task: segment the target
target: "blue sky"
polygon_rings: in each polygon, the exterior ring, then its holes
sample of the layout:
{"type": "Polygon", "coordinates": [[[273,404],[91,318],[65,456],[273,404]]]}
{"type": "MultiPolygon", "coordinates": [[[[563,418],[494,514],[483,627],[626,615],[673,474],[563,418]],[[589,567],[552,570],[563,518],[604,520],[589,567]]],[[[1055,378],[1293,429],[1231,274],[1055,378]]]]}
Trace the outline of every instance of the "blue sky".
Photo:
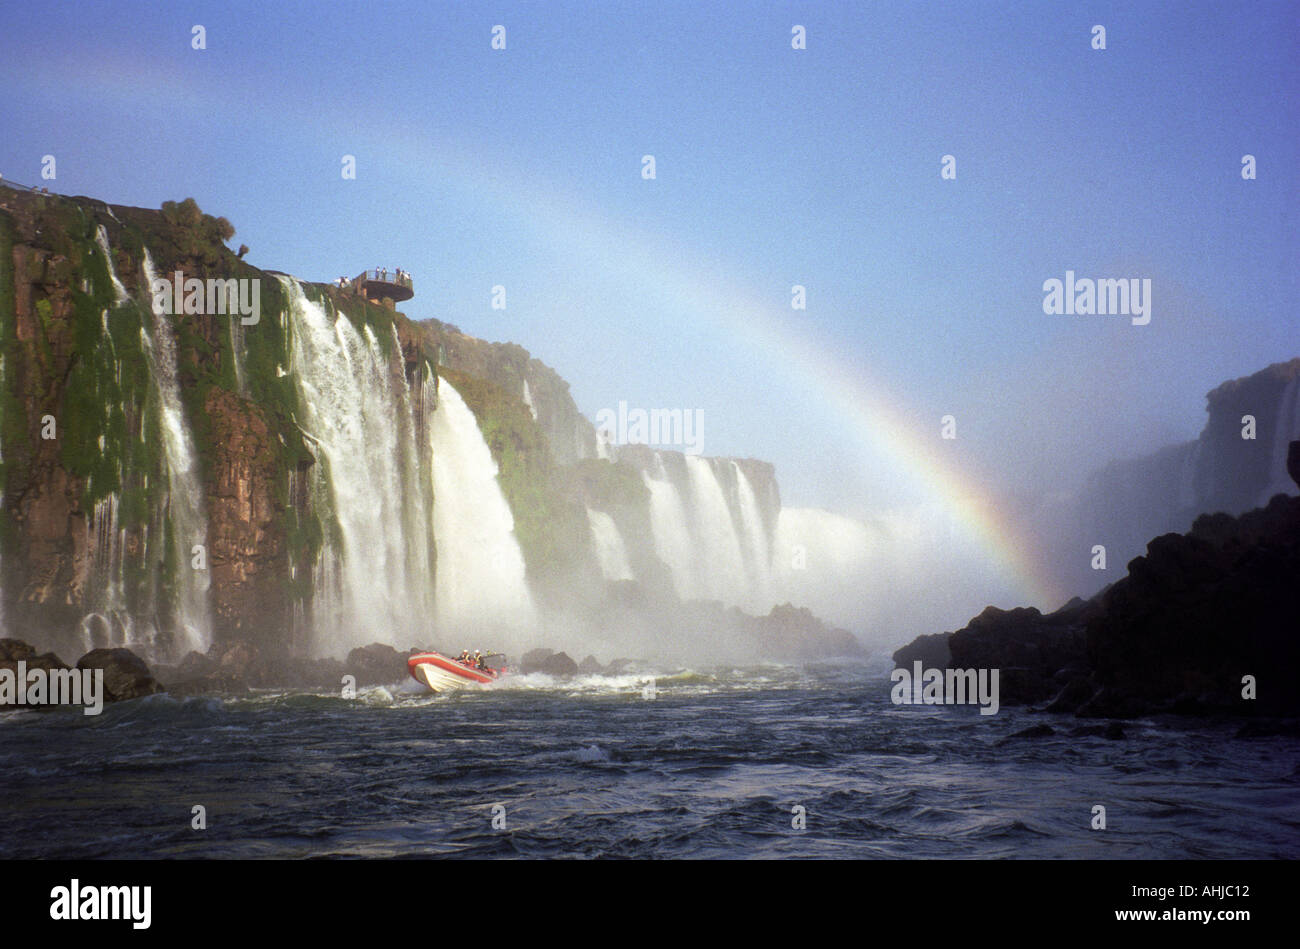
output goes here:
{"type": "Polygon", "coordinates": [[[1078,478],[1111,455],[1134,455],[1199,432],[1209,387],[1300,353],[1297,308],[1299,4],[1021,4],[653,3],[232,3],[50,5],[4,18],[0,174],[33,183],[46,153],[59,162],[52,190],[147,207],[187,196],[234,223],[255,264],[323,281],[378,265],[405,267],[417,280],[408,316],[442,318],[479,337],[516,341],[563,374],[586,415],[618,404],[701,409],[706,453],[763,457],[776,463],[786,501],[860,513],[911,499],[909,472],[824,405],[816,380],[783,360],[783,333],[862,375],[920,429],[937,431],[940,414],[958,416],[961,458],[982,481],[1021,491],[1078,478]],[[1153,322],[1142,328],[1116,317],[1044,316],[1041,284],[1070,268],[1083,275],[1153,279],[1153,322]],[[790,310],[790,286],[808,287],[808,310],[790,310]],[[957,181],[939,178],[942,155],[957,157],[957,181]],[[807,50],[790,49],[791,25],[807,27],[807,50]],[[1240,158],[1257,157],[1258,180],[1241,180],[1240,158]],[[506,26],[507,50],[490,49],[492,25],[506,26]],[[341,179],[341,156],[356,155],[357,180],[341,179]],[[657,180],[641,179],[641,155],[656,156],[657,180]],[[507,287],[507,310],[489,308],[494,284],[507,287]],[[1090,48],[1092,25],[1107,27],[1107,50],[1090,48]],[[192,25],[206,27],[207,50],[190,49],[192,25]]]}

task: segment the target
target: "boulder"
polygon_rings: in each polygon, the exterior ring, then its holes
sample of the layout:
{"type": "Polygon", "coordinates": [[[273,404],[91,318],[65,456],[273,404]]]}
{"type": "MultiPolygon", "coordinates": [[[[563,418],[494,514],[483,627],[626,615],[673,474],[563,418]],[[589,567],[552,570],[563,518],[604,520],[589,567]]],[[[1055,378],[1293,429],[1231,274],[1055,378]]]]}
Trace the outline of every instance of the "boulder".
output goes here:
{"type": "Polygon", "coordinates": [[[103,669],[104,701],[123,701],[165,691],[155,679],[147,664],[133,652],[124,648],[98,648],[79,658],[77,669],[103,669]]]}
{"type": "Polygon", "coordinates": [[[601,675],[604,671],[604,667],[591,655],[587,655],[578,665],[577,672],[582,675],[601,675]]]}
{"type": "Polygon", "coordinates": [[[544,659],[537,670],[552,676],[570,676],[578,673],[579,669],[578,664],[564,652],[552,654],[544,659]]]}
{"type": "Polygon", "coordinates": [[[400,652],[392,646],[376,642],[350,651],[344,664],[344,674],[354,675],[358,686],[385,685],[401,681],[408,673],[407,654],[400,652]]]}

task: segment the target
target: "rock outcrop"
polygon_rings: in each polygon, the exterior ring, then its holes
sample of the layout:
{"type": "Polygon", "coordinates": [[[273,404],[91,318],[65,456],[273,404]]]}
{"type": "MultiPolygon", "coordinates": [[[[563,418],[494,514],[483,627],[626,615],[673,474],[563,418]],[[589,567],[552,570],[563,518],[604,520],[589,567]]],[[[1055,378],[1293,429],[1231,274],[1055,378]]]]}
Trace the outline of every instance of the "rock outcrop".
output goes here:
{"type": "MultiPolygon", "coordinates": [[[[1281,716],[1296,716],[1300,704],[1300,498],[1277,495],[1265,506],[1236,517],[1225,514],[1201,515],[1187,534],[1165,534],[1150,540],[1145,554],[1130,561],[1127,575],[1087,602],[1077,599],[1046,617],[1033,608],[1004,611],[989,607],[958,633],[922,637],[895,653],[896,664],[938,658],[940,642],[949,648],[951,668],[1000,668],[1002,704],[1045,703],[1045,711],[1095,718],[1130,718],[1155,712],[1281,716]]],[[[1289,471],[1300,485],[1300,440],[1288,445],[1289,471]]]]}
{"type": "Polygon", "coordinates": [[[122,701],[154,694],[164,691],[145,662],[130,650],[121,648],[102,648],[93,650],[80,658],[77,663],[77,669],[103,669],[105,701],[122,701]]]}

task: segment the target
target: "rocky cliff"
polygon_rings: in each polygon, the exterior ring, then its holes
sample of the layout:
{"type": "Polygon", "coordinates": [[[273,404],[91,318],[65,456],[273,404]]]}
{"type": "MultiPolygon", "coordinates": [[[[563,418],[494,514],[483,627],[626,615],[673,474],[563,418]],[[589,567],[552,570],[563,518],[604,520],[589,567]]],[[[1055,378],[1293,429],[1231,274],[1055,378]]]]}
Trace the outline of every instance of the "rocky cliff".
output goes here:
{"type": "MultiPolygon", "coordinates": [[[[522,555],[529,595],[545,611],[573,610],[598,622],[628,611],[679,610],[687,599],[710,599],[715,587],[681,590],[682,563],[666,564],[655,527],[650,485],[670,491],[686,517],[719,516],[733,533],[729,583],[767,575],[780,501],[772,466],[750,459],[701,459],[631,447],[612,458],[597,458],[594,428],[578,411],[562,378],[515,343],[485,343],[438,319],[417,323],[344,287],[315,284],[251,266],[226,246],[235,229],[188,200],[156,211],[0,187],[0,620],[13,636],[67,654],[128,644],[156,662],[175,663],[189,651],[208,652],[210,663],[252,654],[268,669],[288,656],[343,655],[374,639],[402,646],[439,635],[433,580],[438,571],[434,421],[446,385],[474,416],[474,432],[491,454],[490,479],[510,511],[504,527],[522,555]],[[211,283],[253,288],[253,314],[213,311],[211,283]],[[155,298],[153,281],[178,274],[201,287],[192,311],[188,294],[155,298]],[[627,563],[610,568],[611,543],[627,563]]],[[[769,613],[770,597],[754,617],[702,613],[698,622],[724,622],[750,645],[784,637],[823,651],[848,648],[844,635],[797,611],[769,613]]],[[[473,532],[475,512],[462,512],[462,529],[473,532]]]]}
{"type": "MultiPolygon", "coordinates": [[[[1186,534],[1169,533],[1156,537],[1128,565],[1127,575],[1090,600],[1076,599],[1050,615],[1032,608],[1004,611],[990,607],[957,632],[920,638],[894,654],[895,663],[906,666],[918,658],[934,667],[1002,669],[1002,703],[1045,703],[1045,711],[1092,717],[1128,718],[1160,711],[1295,716],[1300,703],[1300,499],[1276,493],[1267,505],[1234,517],[1225,513],[1199,516],[1186,534]]],[[[1284,458],[1295,484],[1300,485],[1300,441],[1295,441],[1284,458]]]]}
{"type": "Polygon", "coordinates": [[[1226,382],[1207,394],[1207,423],[1197,440],[1166,446],[1144,457],[1113,461],[1089,475],[1079,494],[1034,512],[1029,526],[1047,538],[1048,560],[1062,565],[1065,586],[1089,594],[1114,576],[1091,570],[1089,553],[1095,544],[1105,545],[1110,563],[1123,564],[1141,552],[1149,538],[1163,533],[1186,531],[1199,514],[1221,512],[1235,515],[1266,504],[1274,494],[1297,492],[1285,471],[1286,446],[1300,435],[1300,358],[1271,365],[1246,377],[1226,382]]]}

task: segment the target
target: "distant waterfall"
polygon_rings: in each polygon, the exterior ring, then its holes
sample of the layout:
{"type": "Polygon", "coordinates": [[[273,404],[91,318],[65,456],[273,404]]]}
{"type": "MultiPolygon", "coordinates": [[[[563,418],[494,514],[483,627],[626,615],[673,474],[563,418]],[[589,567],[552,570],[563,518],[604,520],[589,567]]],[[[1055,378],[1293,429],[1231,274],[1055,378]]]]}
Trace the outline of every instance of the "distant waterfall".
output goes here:
{"type": "Polygon", "coordinates": [[[433,519],[437,550],[437,611],[443,648],[473,648],[472,641],[454,642],[446,637],[522,629],[534,625],[535,614],[525,577],[525,565],[514,531],[514,518],[497,481],[498,469],[474,416],[457,391],[445,378],[439,381],[439,403],[431,424],[434,496],[433,519]]]}
{"type": "Polygon", "coordinates": [[[605,579],[617,581],[630,579],[634,576],[630,565],[626,547],[618,528],[612,517],[606,513],[588,508],[586,512],[598,561],[605,579]]]}
{"type": "Polygon", "coordinates": [[[656,555],[669,567],[677,594],[684,599],[718,600],[726,604],[765,612],[774,604],[770,578],[770,543],[755,494],[746,476],[734,462],[686,455],[665,456],[655,453],[655,470],[642,473],[649,492],[651,521],[656,555]]]}
{"type": "Polygon", "coordinates": [[[532,397],[527,379],[523,379],[522,399],[529,410],[534,420],[538,420],[538,413],[532,397]]]}
{"type": "Polygon", "coordinates": [[[1287,458],[1290,441],[1300,439],[1300,373],[1296,373],[1290,380],[1284,389],[1278,409],[1273,437],[1267,485],[1259,499],[1259,505],[1266,505],[1271,497],[1279,493],[1294,494],[1297,488],[1287,472],[1287,458]]]}
{"type": "Polygon", "coordinates": [[[359,332],[346,315],[328,316],[323,305],[309,300],[296,280],[282,278],[289,302],[291,337],[291,369],[302,410],[301,426],[319,457],[309,489],[313,510],[325,526],[325,542],[313,576],[312,638],[313,652],[340,655],[357,646],[380,640],[401,646],[428,642],[431,632],[433,567],[427,542],[432,522],[427,485],[420,473],[411,403],[396,346],[388,357],[369,326],[359,332]]]}
{"type": "Polygon", "coordinates": [[[757,497],[747,476],[738,464],[731,462],[737,485],[737,499],[741,534],[740,541],[749,577],[750,600],[761,609],[773,604],[771,549],[757,497]]]}
{"type": "Polygon", "coordinates": [[[657,472],[643,472],[643,480],[650,494],[650,516],[656,555],[669,567],[677,595],[683,599],[695,599],[703,596],[696,570],[696,553],[683,500],[675,483],[668,478],[660,456],[656,454],[657,472]]]}
{"type": "Polygon", "coordinates": [[[167,479],[167,522],[174,559],[172,578],[175,594],[176,649],[181,654],[188,650],[206,651],[211,641],[211,616],[208,602],[209,572],[191,567],[193,546],[207,543],[207,522],[196,454],[181,402],[176,360],[176,345],[169,316],[152,306],[152,288],[156,275],[151,257],[146,249],[144,257],[145,288],[150,294],[153,316],[152,333],[142,335],[151,371],[152,382],[159,400],[162,443],[167,479]]]}
{"type": "Polygon", "coordinates": [[[686,454],[685,461],[691,491],[697,556],[706,598],[747,607],[751,598],[740,539],[727,499],[710,459],[686,454]]]}

